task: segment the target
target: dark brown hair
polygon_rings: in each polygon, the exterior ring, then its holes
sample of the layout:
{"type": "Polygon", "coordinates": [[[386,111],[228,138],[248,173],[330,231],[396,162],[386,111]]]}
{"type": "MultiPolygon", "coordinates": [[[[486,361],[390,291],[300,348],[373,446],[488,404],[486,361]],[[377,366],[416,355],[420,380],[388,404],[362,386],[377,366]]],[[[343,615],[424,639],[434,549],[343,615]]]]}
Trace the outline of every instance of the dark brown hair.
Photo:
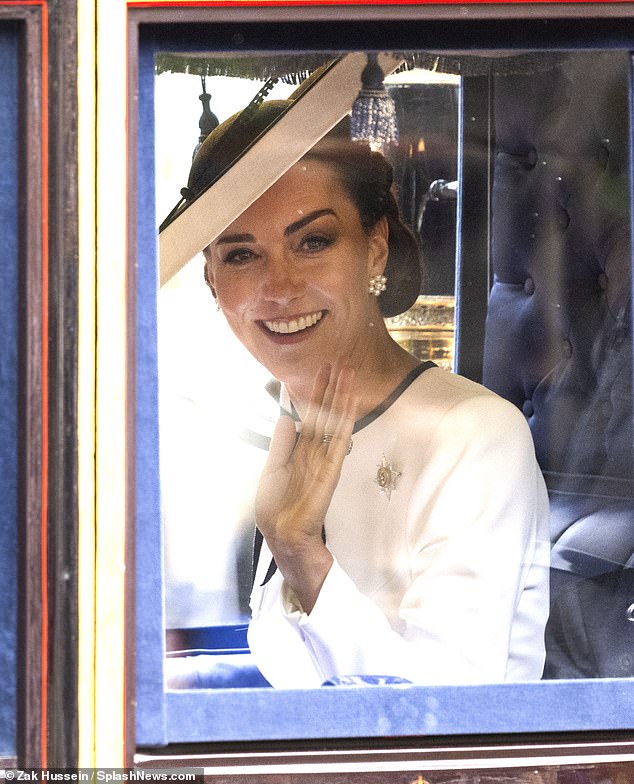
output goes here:
{"type": "Polygon", "coordinates": [[[391,316],[402,312],[412,306],[421,290],[422,280],[422,256],[416,237],[402,219],[395,196],[392,164],[379,152],[373,151],[368,145],[350,140],[349,127],[349,118],[345,118],[306,154],[305,158],[317,160],[330,165],[346,193],[357,208],[363,228],[369,232],[381,218],[386,217],[389,231],[389,254],[385,274],[388,279],[388,288],[378,299],[384,316],[391,316]]]}

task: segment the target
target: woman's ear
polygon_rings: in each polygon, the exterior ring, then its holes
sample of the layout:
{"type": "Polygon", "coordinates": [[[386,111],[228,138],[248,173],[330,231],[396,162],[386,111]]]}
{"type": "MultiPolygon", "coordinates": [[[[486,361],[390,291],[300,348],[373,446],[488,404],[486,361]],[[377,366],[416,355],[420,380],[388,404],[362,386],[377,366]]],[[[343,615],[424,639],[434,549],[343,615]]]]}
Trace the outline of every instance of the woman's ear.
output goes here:
{"type": "Polygon", "coordinates": [[[213,279],[211,269],[211,258],[207,247],[202,251],[205,259],[204,272],[204,278],[206,283],[210,289],[214,299],[217,299],[216,292],[213,283],[213,279]]]}
{"type": "Polygon", "coordinates": [[[371,228],[369,236],[368,271],[369,276],[379,275],[383,274],[387,263],[389,251],[389,230],[387,218],[384,216],[371,228]]]}

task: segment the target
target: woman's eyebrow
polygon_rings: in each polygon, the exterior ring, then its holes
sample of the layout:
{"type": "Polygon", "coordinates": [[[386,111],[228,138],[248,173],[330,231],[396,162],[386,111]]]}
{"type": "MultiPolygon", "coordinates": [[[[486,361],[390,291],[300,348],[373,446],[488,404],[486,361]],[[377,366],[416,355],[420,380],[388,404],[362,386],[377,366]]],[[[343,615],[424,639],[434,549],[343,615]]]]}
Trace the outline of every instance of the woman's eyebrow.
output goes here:
{"type": "Polygon", "coordinates": [[[323,215],[331,214],[336,216],[336,213],[333,209],[327,208],[314,211],[287,226],[284,232],[284,236],[289,236],[323,215]]]}
{"type": "Polygon", "coordinates": [[[216,242],[217,245],[224,244],[238,243],[249,242],[253,243],[256,241],[254,235],[250,234],[235,234],[231,235],[224,235],[219,238],[216,242]]]}

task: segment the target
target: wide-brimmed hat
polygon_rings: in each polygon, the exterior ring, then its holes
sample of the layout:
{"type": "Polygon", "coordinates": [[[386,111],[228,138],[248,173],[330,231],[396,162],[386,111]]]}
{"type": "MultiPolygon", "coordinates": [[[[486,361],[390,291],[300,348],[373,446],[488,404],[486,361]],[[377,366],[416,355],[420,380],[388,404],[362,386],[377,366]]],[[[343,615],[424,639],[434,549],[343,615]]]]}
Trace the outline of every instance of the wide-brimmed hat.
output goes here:
{"type": "MultiPolygon", "coordinates": [[[[298,100],[314,81],[312,77],[286,100],[260,100],[252,102],[246,109],[233,115],[213,130],[200,146],[193,160],[186,188],[182,188],[183,201],[165,221],[164,225],[186,212],[189,205],[193,203],[215,183],[273,126],[298,100]]],[[[404,253],[397,248],[398,240],[394,235],[401,233],[407,234],[408,230],[402,225],[390,234],[390,252],[385,274],[388,279],[387,289],[377,298],[383,316],[392,316],[403,312],[412,306],[420,292],[421,284],[421,270],[420,255],[417,251],[404,253]]],[[[313,149],[322,149],[330,144],[359,147],[362,143],[350,141],[349,119],[344,117],[313,149]]],[[[410,233],[411,247],[416,248],[416,242],[410,233]]]]}
{"type": "Polygon", "coordinates": [[[193,200],[221,176],[244,152],[291,104],[291,100],[270,100],[261,103],[252,108],[235,114],[223,122],[208,135],[196,153],[190,170],[187,187],[181,191],[186,202],[193,200]]]}

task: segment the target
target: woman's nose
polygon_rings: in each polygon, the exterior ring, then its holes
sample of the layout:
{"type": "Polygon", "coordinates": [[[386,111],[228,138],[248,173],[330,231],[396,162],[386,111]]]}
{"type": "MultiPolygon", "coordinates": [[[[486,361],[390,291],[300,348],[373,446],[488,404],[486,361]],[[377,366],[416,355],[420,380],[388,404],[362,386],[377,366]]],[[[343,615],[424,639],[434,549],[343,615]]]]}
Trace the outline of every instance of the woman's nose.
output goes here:
{"type": "Polygon", "coordinates": [[[261,290],[264,297],[268,300],[278,302],[287,302],[302,295],[305,289],[305,282],[304,278],[291,260],[283,256],[269,257],[265,266],[261,283],[261,290]]]}

